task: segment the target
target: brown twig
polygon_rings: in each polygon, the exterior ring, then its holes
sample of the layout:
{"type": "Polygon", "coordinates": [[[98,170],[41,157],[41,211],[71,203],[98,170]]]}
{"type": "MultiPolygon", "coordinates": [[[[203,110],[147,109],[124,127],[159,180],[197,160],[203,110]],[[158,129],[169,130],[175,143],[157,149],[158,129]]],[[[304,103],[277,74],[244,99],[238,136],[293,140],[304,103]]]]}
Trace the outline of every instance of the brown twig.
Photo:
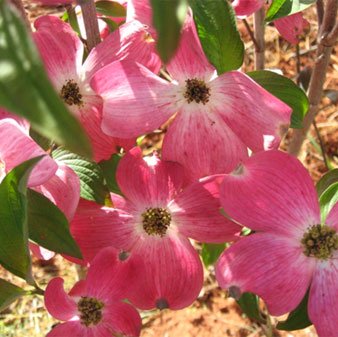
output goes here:
{"type": "Polygon", "coordinates": [[[256,51],[259,51],[260,48],[255,38],[253,31],[252,31],[250,26],[246,19],[242,19],[243,22],[252,41],[253,41],[255,48],[256,51]]]}
{"type": "Polygon", "coordinates": [[[265,32],[265,25],[264,21],[265,15],[264,8],[261,8],[261,9],[254,13],[254,37],[256,41],[257,45],[255,52],[255,70],[260,70],[264,69],[265,59],[265,40],[264,36],[265,32]]]}
{"type": "Polygon", "coordinates": [[[329,167],[326,154],[325,147],[318,128],[315,119],[313,121],[313,125],[319,141],[319,143],[321,150],[325,166],[326,166],[327,170],[329,170],[329,167]]]}
{"type": "Polygon", "coordinates": [[[27,16],[27,14],[23,4],[21,0],[9,0],[9,2],[13,4],[20,14],[24,21],[28,29],[31,31],[31,25],[27,16]]]}
{"type": "Polygon", "coordinates": [[[300,52],[300,47],[298,42],[296,45],[296,64],[297,78],[297,82],[298,86],[300,83],[299,83],[300,81],[299,76],[301,71],[301,67],[300,52]]]}
{"type": "Polygon", "coordinates": [[[316,4],[317,10],[318,26],[320,27],[322,25],[324,13],[324,7],[323,0],[317,0],[316,4]]]}
{"type": "Polygon", "coordinates": [[[310,104],[309,110],[303,121],[303,128],[301,129],[294,130],[293,136],[290,142],[288,152],[293,155],[298,156],[302,145],[318,111],[320,102],[321,101],[326,74],[334,44],[337,39],[336,17],[338,5],[337,0],[327,0],[325,6],[322,25],[319,29],[318,38],[318,45],[315,66],[310,81],[308,96],[310,104]]]}
{"type": "Polygon", "coordinates": [[[78,3],[81,7],[86,33],[87,39],[87,46],[89,51],[95,47],[95,46],[101,42],[97,16],[95,4],[94,0],[78,0],[78,3]]]}

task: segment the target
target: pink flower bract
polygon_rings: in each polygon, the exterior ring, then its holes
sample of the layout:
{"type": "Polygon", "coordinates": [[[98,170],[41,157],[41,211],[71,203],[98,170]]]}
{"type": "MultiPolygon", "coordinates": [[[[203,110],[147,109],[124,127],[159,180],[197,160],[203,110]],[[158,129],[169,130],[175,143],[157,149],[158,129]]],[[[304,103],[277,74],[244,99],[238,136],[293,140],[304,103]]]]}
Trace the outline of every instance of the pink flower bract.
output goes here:
{"type": "Polygon", "coordinates": [[[117,172],[117,182],[126,199],[112,194],[112,202],[116,208],[103,207],[92,202],[82,201],[71,224],[71,232],[78,243],[85,258],[91,260],[99,250],[106,246],[113,246],[134,256],[139,256],[143,262],[143,270],[134,286],[134,292],[129,298],[136,306],[143,309],[162,308],[180,309],[191,304],[199,294],[203,283],[203,270],[200,258],[188,239],[189,238],[204,242],[222,242],[235,240],[239,232],[239,226],[224,217],[220,212],[218,185],[218,177],[211,177],[187,186],[183,168],[177,163],[162,161],[155,155],[143,159],[140,148],[134,148],[121,159],[117,172]]]}
{"type": "Polygon", "coordinates": [[[309,26],[309,22],[305,19],[303,17],[301,12],[275,20],[274,24],[276,28],[282,37],[292,44],[296,44],[300,41],[299,40],[300,35],[302,35],[305,28],[309,26]]]}
{"type": "Polygon", "coordinates": [[[60,278],[55,278],[50,281],[45,292],[45,304],[47,309],[52,316],[60,320],[67,322],[55,326],[47,335],[47,337],[109,337],[117,335],[121,335],[131,337],[136,337],[140,335],[141,321],[139,314],[134,307],[122,301],[128,293],[128,289],[136,279],[132,277],[134,271],[135,265],[130,265],[128,261],[119,261],[117,251],[112,248],[107,248],[98,254],[89,269],[86,279],[78,282],[67,295],[63,288],[63,280],[60,278]]]}
{"type": "Polygon", "coordinates": [[[258,151],[277,148],[290,122],[291,108],[266,91],[243,73],[236,71],[227,72],[217,77],[213,66],[209,64],[201,48],[191,17],[188,17],[188,21],[183,30],[178,51],[166,68],[174,80],[170,83],[157,76],[140,64],[127,61],[115,62],[98,71],[92,78],[91,85],[103,97],[103,109],[102,128],[105,133],[115,137],[133,137],[150,132],[159,127],[177,112],[177,114],[164,139],[163,156],[165,160],[177,161],[189,170],[194,179],[214,174],[229,172],[241,161],[247,157],[247,146],[254,151],[258,151]],[[109,76],[112,72],[116,76],[109,76]]]}
{"type": "Polygon", "coordinates": [[[271,314],[279,316],[296,308],[303,298],[308,289],[310,289],[308,307],[309,316],[321,337],[336,337],[338,329],[337,315],[338,311],[338,233],[338,203],[333,208],[322,224],[317,194],[309,174],[299,161],[290,155],[276,151],[268,151],[256,154],[243,163],[235,172],[225,176],[221,191],[221,203],[226,213],[241,224],[256,232],[238,241],[221,255],[216,267],[216,276],[221,287],[236,290],[236,293],[251,292],[258,294],[266,303],[271,314]]]}
{"type": "Polygon", "coordinates": [[[259,10],[263,5],[264,4],[264,0],[235,0],[231,3],[235,11],[237,16],[242,17],[248,16],[259,10]]]}
{"type": "MultiPolygon", "coordinates": [[[[115,153],[118,145],[128,149],[134,145],[134,139],[120,139],[106,135],[101,130],[102,108],[102,98],[94,92],[90,85],[90,80],[97,70],[110,63],[120,59],[131,58],[145,64],[155,71],[159,70],[160,62],[155,50],[154,42],[146,41],[148,34],[143,25],[136,20],[123,25],[111,34],[101,43],[92,50],[82,65],[84,48],[80,39],[68,24],[53,16],[43,16],[36,20],[34,37],[49,76],[56,90],[67,106],[79,119],[87,132],[92,144],[94,152],[94,159],[98,161],[110,158],[111,154],[115,153]]],[[[114,77],[112,73],[108,76],[114,77]]]]}
{"type": "MultiPolygon", "coordinates": [[[[10,114],[5,111],[0,111],[0,133],[1,137],[0,148],[0,181],[11,170],[25,161],[38,156],[45,155],[33,169],[28,181],[28,187],[42,194],[55,204],[65,215],[69,221],[72,219],[78,204],[80,197],[80,182],[78,177],[74,171],[65,165],[54,160],[29,136],[29,123],[20,118],[14,120],[10,114]]],[[[38,258],[49,259],[54,256],[54,253],[31,242],[30,247],[32,251],[38,258]]]]}

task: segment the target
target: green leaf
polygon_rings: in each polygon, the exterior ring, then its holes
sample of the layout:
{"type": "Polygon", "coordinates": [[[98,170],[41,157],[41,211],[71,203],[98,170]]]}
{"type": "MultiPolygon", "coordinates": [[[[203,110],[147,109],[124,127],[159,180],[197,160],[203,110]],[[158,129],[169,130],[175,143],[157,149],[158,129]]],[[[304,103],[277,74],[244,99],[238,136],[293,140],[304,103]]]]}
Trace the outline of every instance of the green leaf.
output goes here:
{"type": "Polygon", "coordinates": [[[26,294],[26,291],[4,280],[0,278],[0,312],[7,308],[9,305],[17,299],[26,294]]]}
{"type": "Polygon", "coordinates": [[[121,156],[117,154],[113,154],[111,158],[109,160],[105,161],[101,161],[99,164],[103,172],[104,177],[110,192],[116,193],[117,194],[122,195],[122,193],[117,183],[116,178],[116,172],[120,159],[121,161],[121,156]]]}
{"type": "Polygon", "coordinates": [[[290,128],[302,128],[302,123],[305,116],[309,108],[309,102],[307,97],[303,90],[296,85],[293,81],[283,76],[277,74],[270,71],[260,70],[262,71],[255,71],[247,73],[254,81],[260,85],[265,89],[288,105],[292,108],[291,123],[290,128]]]}
{"type": "Polygon", "coordinates": [[[126,11],[125,7],[120,4],[120,3],[112,1],[97,1],[95,4],[97,12],[102,15],[110,17],[125,17],[126,15],[126,11]]]}
{"type": "Polygon", "coordinates": [[[28,220],[29,238],[41,246],[57,253],[66,254],[82,260],[82,256],[80,250],[70,233],[68,221],[64,214],[47,198],[41,194],[33,190],[28,190],[27,197],[28,195],[28,220]]]}
{"type": "Polygon", "coordinates": [[[324,175],[318,182],[316,186],[318,197],[320,197],[325,191],[329,186],[337,182],[338,182],[338,168],[331,170],[324,175]]]}
{"type": "Polygon", "coordinates": [[[47,151],[51,148],[53,144],[50,139],[47,138],[43,136],[34,130],[35,129],[30,128],[29,133],[30,137],[44,150],[47,151]]]}
{"type": "Polygon", "coordinates": [[[237,302],[241,308],[243,312],[244,313],[250,318],[256,320],[256,321],[264,323],[265,321],[261,315],[259,308],[259,301],[258,296],[252,293],[247,292],[242,294],[240,298],[237,302]]]}
{"type": "Polygon", "coordinates": [[[157,44],[157,49],[161,58],[164,63],[168,63],[174,54],[178,46],[179,42],[181,28],[184,22],[186,15],[188,6],[187,4],[187,0],[151,0],[151,2],[153,13],[153,24],[156,29],[158,37],[157,44]]]}
{"type": "Polygon", "coordinates": [[[269,22],[279,18],[287,16],[304,10],[316,2],[316,0],[274,0],[268,10],[266,16],[265,21],[269,22]]]}
{"type": "Polygon", "coordinates": [[[338,201],[338,182],[336,182],[332,184],[320,195],[319,201],[321,212],[321,220],[322,224],[324,224],[328,215],[330,211],[333,207],[338,201]]]}
{"type": "Polygon", "coordinates": [[[46,74],[43,66],[33,42],[27,32],[22,19],[13,11],[7,1],[0,0],[0,105],[12,112],[22,116],[30,121],[32,126],[42,135],[63,144],[68,148],[75,152],[88,156],[91,154],[90,144],[82,128],[77,120],[67,109],[55,91],[46,74]]]}
{"type": "Polygon", "coordinates": [[[0,264],[9,271],[18,276],[24,279],[30,284],[34,283],[31,271],[31,264],[30,253],[28,247],[27,207],[26,191],[26,187],[29,175],[33,168],[40,160],[43,157],[41,156],[29,160],[19,165],[9,172],[0,184],[0,264]]]}
{"type": "Polygon", "coordinates": [[[119,25],[117,23],[110,19],[109,18],[101,17],[100,19],[105,22],[108,26],[109,27],[109,31],[112,32],[119,28],[119,25]]]}
{"type": "Polygon", "coordinates": [[[109,192],[107,187],[105,186],[103,172],[98,164],[76,154],[70,152],[61,148],[60,148],[52,152],[53,158],[65,164],[71,168],[78,176],[80,180],[81,188],[81,197],[88,200],[94,201],[100,204],[104,204],[106,196],[109,192]]]}
{"type": "Polygon", "coordinates": [[[307,309],[308,304],[309,290],[297,308],[290,313],[285,321],[278,322],[276,328],[280,330],[292,331],[295,330],[303,329],[311,325],[312,325],[312,323],[309,318],[308,316],[307,309]]]}
{"type": "Polygon", "coordinates": [[[68,21],[74,31],[80,36],[81,36],[81,32],[76,12],[76,7],[72,7],[74,8],[70,9],[68,13],[66,12],[68,15],[68,21]]]}
{"type": "Polygon", "coordinates": [[[226,243],[218,244],[209,244],[203,243],[202,246],[202,250],[201,255],[204,265],[207,267],[214,264],[217,260],[226,247],[226,243]]]}
{"type": "Polygon", "coordinates": [[[244,50],[244,45],[237,30],[236,19],[233,8],[228,1],[220,0],[207,1],[195,0],[190,0],[189,3],[193,11],[194,18],[200,40],[205,53],[209,60],[215,67],[219,75],[227,71],[237,69],[243,64],[244,50]]]}

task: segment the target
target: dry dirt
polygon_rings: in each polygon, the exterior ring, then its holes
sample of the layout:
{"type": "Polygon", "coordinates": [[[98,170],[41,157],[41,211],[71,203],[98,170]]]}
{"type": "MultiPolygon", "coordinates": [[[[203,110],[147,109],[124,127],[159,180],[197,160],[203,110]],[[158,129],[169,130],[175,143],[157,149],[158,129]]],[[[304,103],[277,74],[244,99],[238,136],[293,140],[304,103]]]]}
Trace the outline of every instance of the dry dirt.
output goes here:
{"type": "MultiPolygon", "coordinates": [[[[142,333],[142,337],[240,337],[255,337],[264,336],[264,327],[247,318],[232,299],[226,297],[225,293],[215,285],[212,268],[206,271],[206,285],[196,302],[191,307],[178,311],[162,311],[142,312],[144,327],[142,333]]],[[[33,296],[19,300],[0,315],[0,336],[13,337],[19,337],[23,336],[38,337],[44,336],[55,322],[45,311],[40,297],[33,296]]],[[[338,121],[337,98],[332,100],[324,96],[321,106],[321,110],[316,119],[317,124],[323,144],[324,151],[330,166],[338,167],[338,121]]],[[[298,75],[296,69],[296,52],[295,48],[280,38],[274,28],[269,26],[267,30],[267,68],[280,68],[285,75],[295,80],[298,75]]],[[[66,279],[66,287],[70,288],[77,277],[75,267],[58,256],[49,263],[34,262],[34,271],[36,276],[40,281],[43,288],[52,277],[59,275],[66,279]]],[[[301,159],[316,182],[327,170],[323,160],[323,155],[318,136],[313,129],[304,144],[301,159]]],[[[311,68],[315,61],[315,38],[317,29],[314,10],[308,10],[305,15],[310,22],[310,31],[300,43],[300,62],[302,70],[311,68]]],[[[338,89],[337,63],[338,59],[336,47],[332,56],[331,62],[324,90],[338,89]]],[[[246,53],[244,71],[252,70],[254,46],[241,22],[239,28],[245,41],[246,53]]],[[[144,153],[160,148],[165,127],[143,140],[144,153]]],[[[44,13],[56,14],[63,10],[61,6],[57,9],[42,8],[28,1],[24,1],[31,20],[44,13]]],[[[315,330],[311,327],[301,331],[291,332],[274,331],[273,337],[316,337],[315,330]]],[[[17,284],[22,285],[20,280],[12,276],[0,267],[0,276],[17,284]]],[[[281,147],[286,148],[292,130],[281,147]]]]}

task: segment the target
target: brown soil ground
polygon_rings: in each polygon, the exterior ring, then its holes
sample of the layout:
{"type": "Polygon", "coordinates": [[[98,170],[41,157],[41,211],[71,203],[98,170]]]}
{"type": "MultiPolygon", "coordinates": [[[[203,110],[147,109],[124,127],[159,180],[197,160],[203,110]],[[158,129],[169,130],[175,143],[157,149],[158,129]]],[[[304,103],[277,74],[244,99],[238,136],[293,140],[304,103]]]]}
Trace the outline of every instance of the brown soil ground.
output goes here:
{"type": "MultiPolygon", "coordinates": [[[[179,311],[161,311],[142,312],[143,324],[142,337],[241,337],[254,337],[265,336],[265,327],[247,318],[241,311],[233,299],[227,298],[225,292],[218,288],[213,277],[213,267],[205,271],[206,284],[199,297],[190,307],[179,311]]],[[[42,299],[36,296],[30,296],[19,300],[0,315],[0,336],[13,337],[25,336],[36,337],[44,336],[56,322],[48,315],[44,308],[42,299]]],[[[337,96],[334,100],[324,96],[321,108],[316,120],[325,153],[327,160],[332,167],[338,167],[338,123],[337,96]]],[[[274,27],[267,26],[267,46],[266,50],[267,68],[280,68],[284,74],[294,80],[297,78],[296,64],[297,60],[295,48],[280,38],[274,27]]],[[[58,256],[48,263],[34,261],[34,273],[43,288],[52,277],[59,276],[64,277],[66,282],[65,286],[70,288],[77,278],[76,267],[58,256]]],[[[301,159],[316,182],[327,170],[323,160],[323,152],[319,144],[319,137],[312,129],[304,144],[301,159]]],[[[317,28],[314,10],[310,9],[306,12],[306,16],[310,23],[310,31],[300,43],[300,64],[302,70],[311,69],[315,61],[315,39],[317,28]]],[[[331,63],[324,86],[324,90],[338,89],[337,63],[338,62],[337,46],[332,55],[331,63]]],[[[239,23],[239,28],[245,42],[246,52],[244,67],[245,72],[253,69],[254,46],[243,24],[239,23]]],[[[145,153],[160,149],[165,125],[162,129],[146,138],[142,144],[145,153]]],[[[56,14],[62,12],[62,6],[56,9],[42,8],[29,1],[24,1],[31,20],[39,15],[47,13],[56,14]]],[[[273,337],[316,337],[313,326],[303,330],[293,332],[273,331],[273,337]]],[[[0,267],[0,277],[19,285],[23,285],[22,281],[11,275],[0,267]]],[[[286,149],[291,130],[281,148],[286,149]]],[[[278,318],[273,318],[275,324],[278,318]]]]}

